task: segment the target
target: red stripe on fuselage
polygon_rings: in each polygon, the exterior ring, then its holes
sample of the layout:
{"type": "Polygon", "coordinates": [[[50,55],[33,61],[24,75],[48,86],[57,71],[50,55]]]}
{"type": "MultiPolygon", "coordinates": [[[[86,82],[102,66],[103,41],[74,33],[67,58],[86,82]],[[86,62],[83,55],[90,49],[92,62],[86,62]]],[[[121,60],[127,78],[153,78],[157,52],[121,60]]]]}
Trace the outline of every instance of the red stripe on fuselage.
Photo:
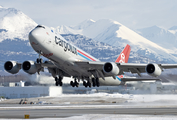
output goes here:
{"type": "Polygon", "coordinates": [[[93,61],[97,61],[95,60],[82,52],[78,50],[77,50],[79,53],[92,60],[93,61]]]}

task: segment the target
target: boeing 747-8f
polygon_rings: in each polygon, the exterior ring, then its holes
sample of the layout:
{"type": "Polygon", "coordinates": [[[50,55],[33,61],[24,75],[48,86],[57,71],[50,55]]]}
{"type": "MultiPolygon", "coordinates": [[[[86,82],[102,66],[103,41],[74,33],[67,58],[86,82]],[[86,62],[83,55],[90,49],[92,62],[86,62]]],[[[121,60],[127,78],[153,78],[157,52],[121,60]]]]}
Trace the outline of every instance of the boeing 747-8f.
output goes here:
{"type": "Polygon", "coordinates": [[[32,47],[39,55],[39,58],[37,58],[36,62],[32,61],[26,61],[22,63],[19,63],[15,61],[7,61],[4,65],[5,70],[10,73],[14,74],[18,73],[21,68],[27,73],[30,74],[41,73],[39,72],[44,71],[44,68],[47,68],[49,72],[54,77],[56,82],[56,86],[62,86],[62,81],[63,77],[73,77],[75,80],[70,82],[71,86],[78,87],[78,81],[82,80],[85,87],[97,86],[104,85],[118,85],[123,84],[127,81],[140,81],[145,79],[128,78],[124,78],[124,72],[137,73],[140,77],[142,73],[147,73],[151,76],[156,77],[160,75],[163,69],[173,68],[177,68],[177,64],[154,64],[156,63],[143,64],[127,63],[129,56],[131,50],[129,45],[126,46],[115,62],[102,62],[68,42],[60,35],[55,33],[48,27],[41,25],[36,26],[29,34],[29,41],[32,47]],[[43,62],[40,56],[41,55],[49,59],[48,61],[43,62]]]}

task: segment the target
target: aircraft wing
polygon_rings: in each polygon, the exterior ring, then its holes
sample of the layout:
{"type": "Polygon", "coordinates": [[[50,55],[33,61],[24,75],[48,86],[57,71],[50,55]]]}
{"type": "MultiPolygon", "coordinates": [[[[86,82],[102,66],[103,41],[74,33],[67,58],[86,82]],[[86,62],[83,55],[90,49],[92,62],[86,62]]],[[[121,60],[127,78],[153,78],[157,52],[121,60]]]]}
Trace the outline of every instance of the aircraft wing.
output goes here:
{"type": "Polygon", "coordinates": [[[177,68],[177,64],[159,64],[159,66],[165,69],[176,68],[177,68]]]}
{"type": "MultiPolygon", "coordinates": [[[[129,63],[118,63],[116,64],[122,68],[137,68],[141,69],[146,67],[147,65],[148,64],[143,64],[129,63]]],[[[157,64],[158,66],[164,69],[177,68],[177,64],[157,64]]]]}
{"type": "MultiPolygon", "coordinates": [[[[132,63],[116,63],[114,64],[118,64],[117,65],[121,71],[122,72],[128,72],[137,73],[137,70],[140,74],[141,73],[147,72],[145,70],[145,66],[146,68],[147,64],[138,64],[134,63],[136,64],[132,63]]],[[[76,63],[76,64],[83,68],[87,68],[88,70],[92,70],[96,69],[99,70],[103,70],[103,67],[106,62],[92,61],[78,61],[74,63],[76,63]]]]}
{"type": "MultiPolygon", "coordinates": [[[[137,73],[137,74],[141,73],[145,73],[147,71],[145,69],[148,64],[143,64],[129,63],[117,63],[117,66],[122,70],[125,72],[137,73]]],[[[156,64],[161,70],[166,69],[177,68],[177,64],[156,64]]]]}
{"type": "MultiPolygon", "coordinates": [[[[123,74],[125,72],[137,73],[140,77],[141,75],[141,73],[146,73],[146,69],[147,65],[150,65],[148,64],[129,63],[116,63],[115,61],[115,63],[119,69],[119,71],[120,69],[119,74],[123,74]]],[[[103,71],[103,66],[104,66],[106,62],[92,61],[76,61],[78,62],[74,62],[81,67],[82,67],[88,70],[94,70],[103,71]]],[[[164,68],[165,69],[177,68],[177,64],[151,64],[154,65],[156,67],[160,68],[162,72],[164,68]]],[[[107,75],[106,76],[103,72],[104,77],[108,76],[107,75]]]]}
{"type": "Polygon", "coordinates": [[[145,66],[146,68],[147,64],[143,64],[129,63],[117,63],[117,66],[122,70],[120,71],[126,72],[137,73],[137,74],[141,73],[145,73],[146,71],[145,70],[145,66]]]}

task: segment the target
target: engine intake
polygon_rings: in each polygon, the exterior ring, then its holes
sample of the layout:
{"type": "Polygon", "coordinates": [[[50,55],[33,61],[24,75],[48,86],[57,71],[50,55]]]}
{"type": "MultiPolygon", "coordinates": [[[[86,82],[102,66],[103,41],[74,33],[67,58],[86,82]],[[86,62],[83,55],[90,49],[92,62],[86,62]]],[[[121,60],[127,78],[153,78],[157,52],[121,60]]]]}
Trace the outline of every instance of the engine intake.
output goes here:
{"type": "Polygon", "coordinates": [[[25,61],[24,63],[23,61],[22,68],[26,73],[32,74],[35,74],[37,71],[37,67],[34,61],[25,61]]]}
{"type": "Polygon", "coordinates": [[[15,61],[7,61],[4,65],[4,69],[8,72],[12,74],[14,74],[18,73],[21,68],[21,65],[19,64],[15,61]]]}
{"type": "Polygon", "coordinates": [[[104,73],[105,73],[111,76],[114,76],[119,74],[119,69],[117,65],[113,62],[108,62],[104,64],[103,69],[104,73]]]}
{"type": "Polygon", "coordinates": [[[161,75],[162,70],[161,69],[157,64],[153,64],[151,63],[147,65],[145,69],[147,73],[151,76],[157,77],[157,76],[161,75]]]}

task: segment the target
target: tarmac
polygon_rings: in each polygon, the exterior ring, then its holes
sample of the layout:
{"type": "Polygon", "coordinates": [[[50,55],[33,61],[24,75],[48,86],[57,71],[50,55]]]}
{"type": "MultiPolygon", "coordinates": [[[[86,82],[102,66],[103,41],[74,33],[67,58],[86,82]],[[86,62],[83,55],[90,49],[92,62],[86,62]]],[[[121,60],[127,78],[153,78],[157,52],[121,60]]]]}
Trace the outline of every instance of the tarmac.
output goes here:
{"type": "MultiPolygon", "coordinates": [[[[8,99],[0,102],[0,119],[23,119],[26,115],[30,118],[32,119],[37,118],[43,119],[44,118],[66,118],[74,116],[93,115],[145,115],[149,115],[153,116],[155,115],[172,116],[176,116],[177,114],[177,105],[175,101],[176,101],[177,95],[141,95],[135,96],[131,95],[113,94],[97,93],[99,94],[83,94],[85,95],[77,94],[70,94],[62,95],[58,97],[50,97],[30,98],[26,99],[26,104],[19,104],[21,100],[22,99],[8,99]],[[150,96],[157,99],[148,101],[147,98],[151,98],[148,96],[150,96]],[[143,98],[142,100],[140,99],[143,98]],[[34,104],[29,104],[32,103],[34,104]]],[[[24,98],[23,101],[25,100],[24,98]]]]}
{"type": "Polygon", "coordinates": [[[74,116],[81,116],[87,114],[111,114],[115,115],[120,114],[120,115],[124,114],[131,115],[177,115],[177,108],[155,108],[104,108],[102,107],[100,108],[96,106],[93,108],[89,108],[67,107],[61,107],[60,109],[60,106],[56,107],[55,108],[51,107],[44,108],[40,106],[37,106],[39,107],[35,109],[27,108],[16,108],[6,109],[0,110],[0,118],[13,119],[20,119],[24,118],[25,115],[29,115],[31,119],[38,118],[62,118],[74,116]]]}

